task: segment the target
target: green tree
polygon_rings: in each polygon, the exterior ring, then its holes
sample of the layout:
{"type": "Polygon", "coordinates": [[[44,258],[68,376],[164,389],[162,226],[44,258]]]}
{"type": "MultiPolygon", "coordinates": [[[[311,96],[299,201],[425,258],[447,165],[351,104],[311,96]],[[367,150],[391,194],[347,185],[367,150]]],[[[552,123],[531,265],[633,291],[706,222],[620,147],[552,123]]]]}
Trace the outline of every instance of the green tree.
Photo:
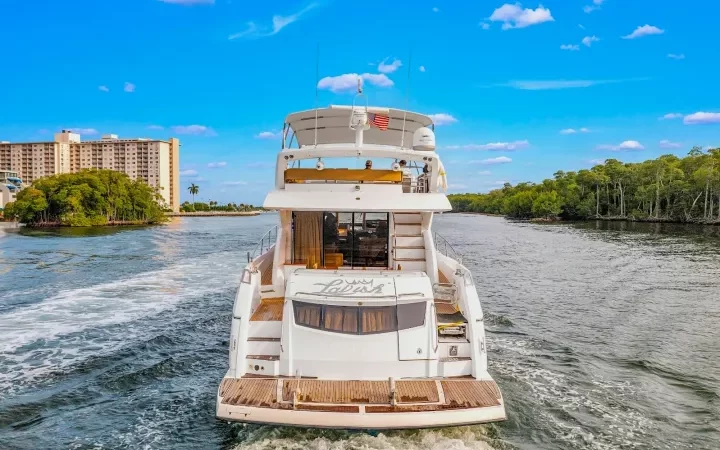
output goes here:
{"type": "Polygon", "coordinates": [[[188,187],[188,191],[191,193],[193,200],[193,205],[195,202],[195,194],[196,196],[199,192],[199,186],[193,183],[190,183],[192,184],[188,187]]]}

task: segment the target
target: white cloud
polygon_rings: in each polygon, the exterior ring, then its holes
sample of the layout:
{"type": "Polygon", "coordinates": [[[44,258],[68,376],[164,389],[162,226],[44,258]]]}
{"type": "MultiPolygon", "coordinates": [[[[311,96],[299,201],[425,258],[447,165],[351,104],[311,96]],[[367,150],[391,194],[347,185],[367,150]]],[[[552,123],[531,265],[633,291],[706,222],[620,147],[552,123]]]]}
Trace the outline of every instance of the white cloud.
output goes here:
{"type": "Polygon", "coordinates": [[[505,4],[493,12],[489,19],[490,21],[503,23],[502,28],[504,30],[515,28],[522,28],[554,20],[549,9],[539,6],[535,10],[527,8],[523,9],[520,3],[514,4],[505,4]]]}
{"type": "Polygon", "coordinates": [[[659,147],[663,149],[677,149],[682,147],[682,144],[669,141],[670,140],[661,140],[659,143],[659,147]]]}
{"type": "Polygon", "coordinates": [[[486,171],[480,171],[476,174],[483,176],[487,176],[492,175],[492,172],[488,170],[484,170],[486,171]]]}
{"type": "Polygon", "coordinates": [[[221,183],[225,186],[243,186],[249,184],[245,181],[228,181],[221,183]]]}
{"type": "Polygon", "coordinates": [[[193,177],[198,175],[198,172],[195,170],[191,169],[188,169],[180,171],[180,176],[193,177]]]}
{"type": "Polygon", "coordinates": [[[127,82],[125,82],[124,85],[124,91],[130,93],[135,92],[136,87],[133,83],[127,82]]]}
{"type": "Polygon", "coordinates": [[[433,6],[432,11],[436,13],[440,11],[439,8],[435,7],[434,8],[433,6]]]}
{"type": "Polygon", "coordinates": [[[384,74],[375,74],[365,73],[361,75],[354,73],[349,73],[331,77],[323,77],[318,83],[318,89],[326,89],[335,93],[350,92],[354,92],[357,88],[357,82],[358,78],[362,78],[363,84],[366,82],[377,87],[392,87],[394,83],[384,74]]]}
{"type": "Polygon", "coordinates": [[[175,133],[185,135],[193,135],[212,136],[216,136],[217,134],[213,129],[203,125],[188,125],[186,126],[172,126],[171,128],[175,133]]]}
{"type": "Polygon", "coordinates": [[[580,50],[579,45],[565,44],[564,44],[560,46],[561,51],[562,50],[574,51],[578,51],[580,50]]]}
{"type": "Polygon", "coordinates": [[[627,140],[618,145],[601,145],[597,146],[597,150],[622,151],[635,151],[644,150],[645,147],[637,141],[633,140],[627,140]]]}
{"type": "Polygon", "coordinates": [[[720,123],[720,113],[708,112],[698,112],[685,116],[683,122],[685,125],[708,124],[720,123]]]}
{"type": "Polygon", "coordinates": [[[663,34],[665,31],[657,27],[648,25],[640,26],[634,30],[631,34],[621,37],[624,39],[634,39],[646,36],[663,34]]]}
{"type": "Polygon", "coordinates": [[[425,72],[426,70],[424,66],[420,66],[419,68],[420,72],[425,72]]]}
{"type": "Polygon", "coordinates": [[[165,3],[174,4],[185,5],[208,4],[214,4],[216,0],[158,0],[165,3]]]}
{"type": "Polygon", "coordinates": [[[263,131],[263,132],[258,133],[255,137],[255,138],[262,139],[278,139],[282,136],[282,132],[263,131]]]}
{"type": "Polygon", "coordinates": [[[581,24],[578,24],[578,26],[579,28],[584,30],[585,28],[586,27],[581,24]]]}
{"type": "Polygon", "coordinates": [[[402,62],[398,59],[394,59],[390,64],[386,64],[387,59],[386,59],[379,63],[377,70],[381,73],[386,74],[395,72],[398,68],[402,66],[402,62]]]}
{"type": "Polygon", "coordinates": [[[99,90],[105,92],[109,92],[109,88],[103,85],[102,85],[98,87],[99,90]]]}
{"type": "Polygon", "coordinates": [[[590,48],[593,42],[598,42],[599,40],[600,39],[593,35],[594,36],[587,36],[582,39],[581,43],[590,48]]]}
{"type": "Polygon", "coordinates": [[[492,158],[476,161],[470,161],[470,164],[491,165],[504,164],[511,163],[512,159],[508,157],[503,156],[499,156],[501,157],[492,158]]]}
{"type": "Polygon", "coordinates": [[[566,129],[560,130],[560,134],[568,135],[570,134],[583,133],[587,133],[591,131],[587,128],[584,127],[577,130],[572,128],[568,128],[566,129]]]}
{"type": "Polygon", "coordinates": [[[485,22],[480,22],[479,25],[483,30],[489,30],[491,26],[489,23],[485,22]]]}
{"type": "Polygon", "coordinates": [[[227,166],[227,163],[223,161],[219,162],[214,162],[208,163],[207,167],[210,168],[223,168],[227,166]]]}
{"type": "Polygon", "coordinates": [[[593,5],[586,5],[583,9],[584,12],[589,14],[590,13],[601,8],[599,7],[603,4],[604,0],[593,0],[593,5]]]}
{"type": "Polygon", "coordinates": [[[659,118],[661,119],[658,120],[670,120],[674,119],[683,118],[683,114],[679,113],[669,113],[659,118]]]}
{"type": "Polygon", "coordinates": [[[483,144],[476,144],[456,145],[446,146],[445,149],[450,150],[475,150],[498,151],[515,151],[527,148],[530,144],[528,140],[518,140],[520,141],[508,142],[498,142],[483,144]]]}
{"type": "Polygon", "coordinates": [[[671,53],[667,55],[668,58],[677,60],[681,60],[685,59],[685,55],[683,54],[675,54],[671,53]]]}
{"type": "Polygon", "coordinates": [[[74,133],[76,133],[81,135],[95,135],[99,134],[99,131],[93,128],[66,128],[74,133]]]}
{"type": "Polygon", "coordinates": [[[445,113],[439,113],[437,114],[430,114],[428,115],[432,120],[434,124],[438,126],[445,125],[457,122],[457,119],[450,115],[445,113]]]}
{"type": "Polygon", "coordinates": [[[147,128],[147,129],[152,130],[164,130],[164,127],[159,125],[149,125],[147,128]]]}
{"type": "Polygon", "coordinates": [[[619,83],[629,81],[640,81],[649,79],[647,78],[635,78],[633,79],[601,80],[514,80],[507,83],[484,86],[485,87],[509,87],[522,90],[553,90],[579,88],[585,88],[597,85],[619,83]]]}
{"type": "Polygon", "coordinates": [[[605,160],[603,159],[592,159],[588,161],[588,162],[595,165],[603,165],[605,164],[605,160]]]}
{"type": "Polygon", "coordinates": [[[272,26],[259,26],[253,22],[247,22],[245,30],[230,35],[228,39],[231,40],[242,38],[251,39],[272,36],[278,33],[284,28],[300,19],[305,14],[320,5],[317,3],[312,3],[295,13],[287,16],[276,15],[272,17],[272,26]]]}

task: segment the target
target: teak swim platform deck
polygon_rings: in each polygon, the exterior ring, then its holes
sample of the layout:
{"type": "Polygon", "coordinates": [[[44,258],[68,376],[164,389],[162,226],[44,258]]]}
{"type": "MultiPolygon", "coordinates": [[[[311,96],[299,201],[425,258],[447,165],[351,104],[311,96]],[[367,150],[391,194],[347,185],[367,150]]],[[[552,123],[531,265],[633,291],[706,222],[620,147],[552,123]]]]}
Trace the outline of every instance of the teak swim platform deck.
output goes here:
{"type": "MultiPolygon", "coordinates": [[[[220,387],[221,407],[230,408],[230,416],[235,408],[237,416],[244,415],[243,421],[253,422],[253,411],[265,411],[264,416],[285,412],[343,413],[340,420],[346,428],[363,428],[364,421],[358,420],[359,426],[353,426],[354,419],[347,415],[376,416],[380,414],[390,414],[391,420],[422,414],[455,411],[473,412],[502,407],[502,397],[499,389],[494,381],[475,380],[470,378],[383,381],[323,380],[314,379],[245,377],[240,379],[224,379],[220,387]]],[[[325,424],[307,420],[296,423],[279,419],[273,423],[307,426],[332,427],[331,423],[325,424]]],[[[416,427],[439,426],[443,423],[418,423],[416,427]]],[[[388,423],[384,426],[375,424],[376,428],[390,428],[396,426],[388,423]]],[[[483,423],[478,414],[478,420],[469,420],[465,423],[483,423]]]]}

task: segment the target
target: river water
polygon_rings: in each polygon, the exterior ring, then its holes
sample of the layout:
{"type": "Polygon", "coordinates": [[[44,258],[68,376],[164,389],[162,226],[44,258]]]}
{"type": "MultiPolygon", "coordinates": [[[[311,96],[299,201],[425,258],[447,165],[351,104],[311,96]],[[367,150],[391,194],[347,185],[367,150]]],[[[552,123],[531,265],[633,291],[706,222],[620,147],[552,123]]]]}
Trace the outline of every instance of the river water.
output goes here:
{"type": "Polygon", "coordinates": [[[232,300],[247,253],[278,216],[269,214],[253,217],[184,218],[160,227],[86,230],[35,231],[0,228],[0,449],[70,448],[369,449],[615,449],[711,449],[720,447],[720,228],[594,223],[547,225],[508,222],[496,217],[446,214],[436,218],[434,228],[455,245],[474,274],[487,318],[490,370],[504,393],[509,420],[500,424],[432,430],[379,433],[308,430],[223,423],[214,419],[216,388],[227,367],[227,351],[232,300]]]}

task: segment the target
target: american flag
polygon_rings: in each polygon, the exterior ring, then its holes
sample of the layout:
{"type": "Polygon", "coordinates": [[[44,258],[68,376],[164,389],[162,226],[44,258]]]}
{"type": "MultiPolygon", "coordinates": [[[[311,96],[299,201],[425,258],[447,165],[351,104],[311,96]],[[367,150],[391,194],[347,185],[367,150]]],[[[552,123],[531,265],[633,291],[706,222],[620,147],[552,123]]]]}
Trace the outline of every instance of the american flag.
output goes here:
{"type": "Polygon", "coordinates": [[[375,126],[381,130],[386,131],[388,127],[389,123],[389,116],[379,114],[369,113],[368,116],[371,126],[375,126]]]}

